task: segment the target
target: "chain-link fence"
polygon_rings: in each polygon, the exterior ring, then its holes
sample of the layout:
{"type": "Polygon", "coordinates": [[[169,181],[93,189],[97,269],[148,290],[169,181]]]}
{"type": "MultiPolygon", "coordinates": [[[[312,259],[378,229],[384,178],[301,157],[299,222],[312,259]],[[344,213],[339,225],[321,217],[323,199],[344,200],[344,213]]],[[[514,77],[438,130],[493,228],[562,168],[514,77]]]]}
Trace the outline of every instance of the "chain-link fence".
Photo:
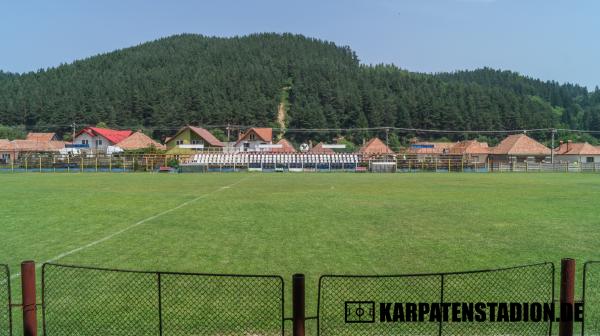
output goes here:
{"type": "Polygon", "coordinates": [[[42,299],[43,329],[45,335],[273,335],[283,335],[284,289],[283,278],[276,276],[227,275],[126,271],[51,264],[44,264],[42,272],[42,299]]]}
{"type": "Polygon", "coordinates": [[[12,335],[12,325],[11,302],[11,293],[10,272],[8,266],[0,263],[0,336],[8,335],[12,335]]]}
{"type": "Polygon", "coordinates": [[[525,302],[552,303],[554,296],[554,265],[550,263],[539,264],[500,269],[468,272],[386,276],[350,276],[330,275],[322,276],[319,281],[318,316],[318,334],[323,336],[334,335],[551,335],[552,324],[547,322],[500,323],[494,322],[441,322],[389,323],[379,321],[378,311],[381,303],[398,303],[497,302],[525,302]]]}
{"type": "Polygon", "coordinates": [[[583,295],[582,299],[584,304],[584,321],[582,327],[582,335],[600,335],[600,261],[592,261],[584,263],[583,282],[583,295]]]}

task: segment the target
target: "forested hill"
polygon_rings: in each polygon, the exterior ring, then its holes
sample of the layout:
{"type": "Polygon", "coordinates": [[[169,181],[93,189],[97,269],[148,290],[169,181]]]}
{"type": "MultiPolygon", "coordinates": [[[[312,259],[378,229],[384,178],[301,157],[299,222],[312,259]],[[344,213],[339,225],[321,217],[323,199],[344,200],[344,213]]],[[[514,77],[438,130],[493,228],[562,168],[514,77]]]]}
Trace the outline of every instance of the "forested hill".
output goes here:
{"type": "Polygon", "coordinates": [[[291,128],[341,128],[391,126],[411,128],[462,129],[478,130],[557,127],[561,126],[600,130],[600,92],[589,93],[585,88],[530,79],[514,73],[486,69],[482,70],[431,75],[407,72],[391,65],[360,65],[358,56],[348,47],[339,47],[332,43],[290,34],[260,34],[230,38],[218,38],[187,34],[165,38],[33,73],[19,74],[0,73],[0,125],[25,125],[28,129],[66,131],[73,121],[80,125],[104,122],[113,127],[168,129],[187,124],[219,125],[228,124],[270,126],[277,127],[277,112],[280,105],[286,110],[285,125],[291,128]]]}

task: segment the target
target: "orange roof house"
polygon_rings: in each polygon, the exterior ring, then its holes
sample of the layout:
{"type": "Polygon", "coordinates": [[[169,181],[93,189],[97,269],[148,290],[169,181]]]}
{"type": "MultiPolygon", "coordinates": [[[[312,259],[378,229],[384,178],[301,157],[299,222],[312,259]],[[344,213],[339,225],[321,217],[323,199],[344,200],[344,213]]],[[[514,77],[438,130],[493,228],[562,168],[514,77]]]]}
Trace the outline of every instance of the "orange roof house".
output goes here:
{"type": "Polygon", "coordinates": [[[49,141],[19,140],[7,141],[9,140],[0,140],[0,154],[8,154],[7,158],[12,159],[16,159],[20,156],[27,153],[49,153],[54,152],[58,153],[60,150],[65,148],[66,142],[62,141],[54,141],[56,140],[49,141]]]}
{"type": "Polygon", "coordinates": [[[272,128],[250,128],[245,132],[240,134],[238,141],[234,145],[238,150],[247,151],[271,151],[273,148],[265,148],[261,145],[268,145],[272,144],[272,128]]]}
{"type": "Polygon", "coordinates": [[[490,153],[496,155],[521,156],[546,156],[551,154],[551,150],[547,147],[524,134],[515,134],[509,136],[503,140],[495,147],[491,148],[490,153]]]}
{"type": "Polygon", "coordinates": [[[489,154],[490,150],[486,142],[479,142],[476,140],[464,140],[466,141],[461,141],[457,143],[449,149],[449,153],[455,155],[481,154],[489,154]]]}
{"type": "Polygon", "coordinates": [[[28,140],[40,142],[46,142],[50,141],[57,140],[56,133],[37,133],[31,132],[27,134],[26,140],[28,140]]]}
{"type": "Polygon", "coordinates": [[[600,148],[595,147],[590,144],[586,142],[582,143],[574,143],[569,141],[565,143],[561,142],[560,146],[555,149],[555,154],[558,155],[600,155],[600,148]]]}
{"type": "Polygon", "coordinates": [[[155,141],[140,131],[137,131],[130,136],[116,144],[116,146],[124,150],[134,150],[150,148],[154,148],[164,150],[165,146],[155,141]]]}
{"type": "Polygon", "coordinates": [[[593,146],[586,142],[582,143],[574,143],[570,141],[563,143],[561,140],[560,146],[554,150],[555,158],[557,160],[560,162],[572,162],[591,163],[600,162],[600,148],[593,146]]]}
{"type": "Polygon", "coordinates": [[[166,139],[165,144],[170,153],[186,154],[195,152],[195,149],[189,149],[179,148],[179,145],[202,145],[206,148],[215,148],[220,149],[226,145],[223,143],[207,130],[201,127],[191,126],[187,125],[179,129],[175,135],[166,139]]]}
{"type": "Polygon", "coordinates": [[[319,142],[318,144],[311,148],[308,152],[308,153],[315,154],[334,154],[335,152],[330,148],[324,148],[322,142],[319,142]]]}
{"type": "Polygon", "coordinates": [[[250,128],[245,132],[240,134],[240,136],[237,142],[238,143],[245,141],[255,141],[272,142],[272,128],[250,128]]]}
{"type": "Polygon", "coordinates": [[[297,151],[289,141],[285,139],[282,139],[277,142],[278,145],[282,145],[282,148],[274,148],[273,147],[272,152],[283,153],[294,153],[297,151]]]}
{"type": "Polygon", "coordinates": [[[364,145],[359,149],[359,152],[363,154],[394,154],[394,153],[383,141],[378,138],[373,138],[370,140],[364,145]]]}

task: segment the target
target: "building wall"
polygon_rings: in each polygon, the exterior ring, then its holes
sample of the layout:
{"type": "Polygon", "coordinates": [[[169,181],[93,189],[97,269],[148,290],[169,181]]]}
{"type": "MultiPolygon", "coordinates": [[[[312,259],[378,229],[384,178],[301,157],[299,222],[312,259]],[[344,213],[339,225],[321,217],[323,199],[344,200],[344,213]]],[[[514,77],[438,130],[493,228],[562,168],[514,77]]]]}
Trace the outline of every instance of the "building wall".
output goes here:
{"type": "Polygon", "coordinates": [[[502,155],[495,154],[493,155],[489,155],[489,158],[492,163],[502,163],[519,162],[521,163],[526,161],[530,162],[534,162],[538,163],[544,161],[550,162],[550,155],[546,156],[519,156],[521,155],[516,156],[502,155]]]}
{"type": "Polygon", "coordinates": [[[556,163],[557,162],[565,162],[572,163],[574,162],[585,163],[587,162],[587,158],[592,158],[593,162],[596,163],[600,163],[600,155],[555,155],[554,159],[556,163]]]}
{"type": "Polygon", "coordinates": [[[87,140],[89,145],[89,149],[86,149],[94,153],[106,153],[107,147],[113,145],[110,141],[103,137],[99,135],[95,136],[91,136],[87,133],[83,133],[75,137],[73,143],[77,144],[81,144],[83,140],[87,140]],[[102,140],[102,145],[96,145],[96,140],[102,140]]]}
{"type": "Polygon", "coordinates": [[[268,148],[262,148],[264,149],[259,148],[259,145],[263,144],[272,144],[272,142],[258,141],[249,141],[244,140],[236,145],[237,150],[240,151],[256,152],[261,151],[270,151],[270,149],[268,148]]]}

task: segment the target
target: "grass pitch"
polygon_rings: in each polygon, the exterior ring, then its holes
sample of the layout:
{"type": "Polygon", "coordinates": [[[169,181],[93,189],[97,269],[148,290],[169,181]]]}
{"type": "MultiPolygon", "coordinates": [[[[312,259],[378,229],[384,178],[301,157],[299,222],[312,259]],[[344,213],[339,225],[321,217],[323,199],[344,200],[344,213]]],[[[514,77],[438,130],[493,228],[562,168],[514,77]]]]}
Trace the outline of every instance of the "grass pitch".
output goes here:
{"type": "Polygon", "coordinates": [[[560,257],[574,257],[580,262],[600,258],[600,180],[596,174],[335,174],[263,174],[243,173],[209,174],[0,174],[0,263],[8,263],[15,274],[21,260],[32,259],[40,263],[49,260],[70,264],[129,269],[215,273],[280,274],[288,281],[293,273],[300,272],[307,274],[307,309],[314,314],[318,276],[322,274],[388,274],[456,271],[507,266],[553,260],[558,268],[560,257]]]}

